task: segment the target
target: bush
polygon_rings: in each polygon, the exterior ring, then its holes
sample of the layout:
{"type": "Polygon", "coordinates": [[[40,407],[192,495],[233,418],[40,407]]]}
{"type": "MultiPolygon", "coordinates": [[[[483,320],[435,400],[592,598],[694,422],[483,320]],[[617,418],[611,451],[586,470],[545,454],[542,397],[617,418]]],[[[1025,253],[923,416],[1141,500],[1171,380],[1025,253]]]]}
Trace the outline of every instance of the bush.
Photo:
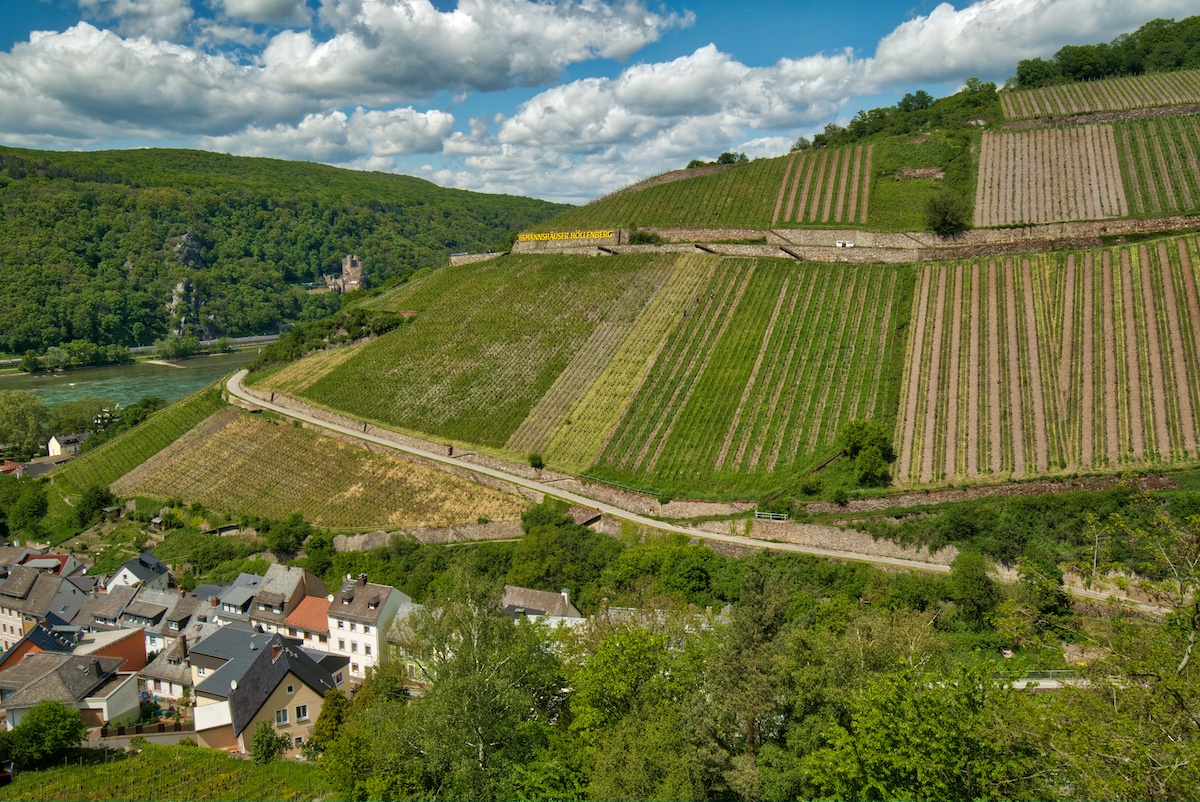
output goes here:
{"type": "Polygon", "coordinates": [[[528,461],[531,467],[536,470],[542,470],[545,466],[543,458],[539,453],[534,453],[529,455],[528,461]]]}
{"type": "Polygon", "coordinates": [[[628,239],[628,244],[633,245],[658,245],[663,243],[662,237],[654,232],[640,230],[635,225],[629,228],[628,239]]]}
{"type": "Polygon", "coordinates": [[[965,231],[970,227],[967,203],[963,197],[949,190],[945,190],[929,200],[926,207],[926,222],[931,231],[943,237],[950,237],[965,231]]]}
{"type": "Polygon", "coordinates": [[[282,733],[278,733],[270,722],[262,721],[254,731],[251,740],[251,747],[253,762],[257,764],[267,764],[275,761],[282,757],[290,743],[289,735],[282,733]]]}
{"type": "Polygon", "coordinates": [[[113,493],[106,487],[100,486],[91,486],[84,491],[75,509],[77,521],[80,528],[84,529],[92,525],[102,513],[105,508],[116,504],[117,500],[113,493]]]}

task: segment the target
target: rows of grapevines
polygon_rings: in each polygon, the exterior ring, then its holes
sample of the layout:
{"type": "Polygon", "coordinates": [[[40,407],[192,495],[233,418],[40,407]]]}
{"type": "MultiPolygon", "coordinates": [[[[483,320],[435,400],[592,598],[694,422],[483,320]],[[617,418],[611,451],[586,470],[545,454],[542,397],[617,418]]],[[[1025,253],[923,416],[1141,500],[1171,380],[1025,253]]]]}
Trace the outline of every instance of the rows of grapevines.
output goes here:
{"type": "Polygon", "coordinates": [[[381,424],[469,443],[502,447],[600,324],[629,317],[642,307],[661,281],[656,255],[614,259],[562,255],[508,257],[446,270],[437,293],[410,295],[397,302],[422,308],[413,323],[377,339],[303,391],[306,400],[381,424]]]}

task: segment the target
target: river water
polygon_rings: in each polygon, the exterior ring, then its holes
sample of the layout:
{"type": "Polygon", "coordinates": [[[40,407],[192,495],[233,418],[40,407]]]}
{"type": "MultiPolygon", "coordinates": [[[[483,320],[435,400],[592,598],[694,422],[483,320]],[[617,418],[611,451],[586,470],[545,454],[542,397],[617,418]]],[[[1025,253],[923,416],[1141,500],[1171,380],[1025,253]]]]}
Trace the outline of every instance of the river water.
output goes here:
{"type": "Polygon", "coordinates": [[[248,364],[257,354],[255,349],[227,354],[198,357],[179,361],[169,366],[144,363],[116,366],[77,369],[54,374],[18,375],[0,376],[0,390],[26,390],[40,396],[50,406],[84,397],[99,397],[127,406],[146,396],[156,395],[171,403],[184,397],[248,364]]]}

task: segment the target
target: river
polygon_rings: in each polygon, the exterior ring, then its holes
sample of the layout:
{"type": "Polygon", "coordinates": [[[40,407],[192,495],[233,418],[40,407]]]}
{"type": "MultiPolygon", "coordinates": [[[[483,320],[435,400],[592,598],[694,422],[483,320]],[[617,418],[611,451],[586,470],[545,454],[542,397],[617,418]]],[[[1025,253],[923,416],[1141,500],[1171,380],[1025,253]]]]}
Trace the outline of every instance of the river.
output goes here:
{"type": "Polygon", "coordinates": [[[42,397],[48,407],[83,397],[100,397],[126,406],[146,396],[155,395],[171,402],[181,399],[210,383],[247,365],[257,354],[255,349],[226,354],[191,358],[167,365],[140,363],[128,365],[76,369],[58,373],[23,374],[0,376],[0,390],[27,390],[42,397]]]}

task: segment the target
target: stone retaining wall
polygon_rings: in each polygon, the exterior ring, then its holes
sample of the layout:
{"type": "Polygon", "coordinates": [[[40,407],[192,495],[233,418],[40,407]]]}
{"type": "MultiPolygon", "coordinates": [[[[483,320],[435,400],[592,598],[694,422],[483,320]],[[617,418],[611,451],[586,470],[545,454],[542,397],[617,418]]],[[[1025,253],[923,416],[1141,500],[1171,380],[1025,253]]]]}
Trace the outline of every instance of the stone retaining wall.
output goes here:
{"type": "Polygon", "coordinates": [[[932,554],[919,547],[906,547],[888,540],[875,540],[868,534],[854,530],[845,530],[835,527],[801,523],[751,519],[751,528],[748,534],[745,528],[747,520],[705,522],[696,528],[707,532],[751,537],[766,541],[790,543],[818,548],[851,552],[868,555],[914,560],[937,565],[949,565],[957,554],[955,547],[946,547],[932,554]]]}
{"type": "Polygon", "coordinates": [[[411,528],[389,531],[377,531],[363,534],[334,536],[334,545],[337,552],[365,551],[386,546],[394,534],[411,535],[420,544],[469,542],[478,541],[519,539],[523,533],[521,521],[515,520],[479,524],[471,524],[434,528],[411,528]]]}
{"type": "Polygon", "coordinates": [[[507,255],[507,252],[503,252],[493,253],[492,252],[479,254],[452,254],[449,258],[449,263],[451,266],[467,264],[484,261],[507,255]]]}

